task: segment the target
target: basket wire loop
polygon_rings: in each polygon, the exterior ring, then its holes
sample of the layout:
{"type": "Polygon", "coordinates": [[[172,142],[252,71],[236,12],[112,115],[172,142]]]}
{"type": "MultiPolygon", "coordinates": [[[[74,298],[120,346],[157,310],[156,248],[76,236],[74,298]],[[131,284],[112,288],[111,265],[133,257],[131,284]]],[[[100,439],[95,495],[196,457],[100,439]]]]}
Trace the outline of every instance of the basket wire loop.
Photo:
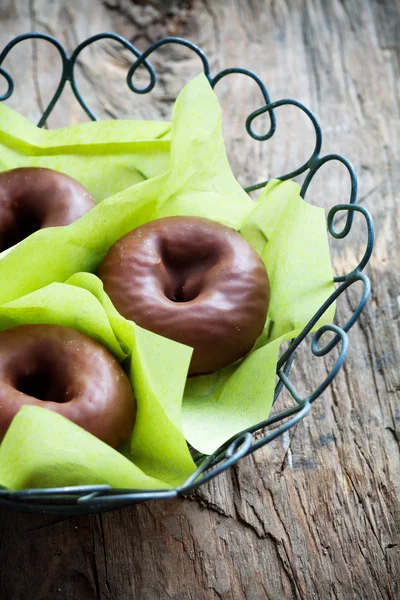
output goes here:
{"type": "MultiPolygon", "coordinates": [[[[254,72],[243,68],[227,68],[212,76],[208,58],[200,48],[191,42],[177,37],[167,37],[157,41],[142,52],[122,36],[109,32],[94,35],[81,43],[69,55],[60,42],[48,34],[35,32],[18,36],[9,42],[0,53],[0,74],[6,81],[7,89],[0,97],[0,101],[5,101],[11,97],[15,88],[13,77],[2,65],[15,45],[27,40],[42,40],[51,44],[57,51],[61,60],[61,73],[57,88],[39,120],[38,126],[43,127],[54,108],[68,81],[78,102],[90,119],[98,119],[82,97],[75,79],[75,68],[84,49],[101,40],[111,40],[130,52],[134,58],[126,77],[127,86],[134,94],[147,94],[153,90],[157,82],[155,70],[148,58],[162,46],[171,45],[183,46],[196,54],[201,62],[204,74],[213,88],[224,78],[232,74],[242,75],[256,82],[261,94],[263,105],[248,116],[245,123],[246,132],[252,139],[262,142],[271,138],[276,130],[275,110],[283,106],[295,106],[310,119],[315,135],[315,145],[310,157],[302,166],[277,178],[284,181],[305,173],[300,195],[305,198],[309,186],[319,169],[328,162],[340,162],[349,174],[351,186],[349,203],[339,204],[330,209],[327,219],[328,231],[334,239],[345,239],[351,231],[355,214],[361,214],[365,220],[367,239],[365,251],[357,266],[347,274],[335,276],[334,281],[339,285],[316,313],[300,334],[291,342],[278,361],[277,368],[278,381],[275,389],[274,404],[278,399],[282,389],[286,388],[293,399],[293,406],[279,412],[235,435],[211,455],[207,457],[198,452],[193,457],[197,465],[196,471],[181,485],[172,490],[148,490],[116,489],[106,485],[72,486],[12,491],[0,486],[0,506],[32,513],[67,515],[92,513],[130,505],[152,499],[167,499],[188,493],[229,468],[239,460],[272,441],[297,424],[310,412],[313,403],[325,390],[335,377],[345,361],[348,348],[348,332],[357,320],[366,305],[370,292],[370,281],[363,271],[370,259],[374,243],[374,228],[371,216],[364,207],[357,205],[357,176],[351,163],[338,153],[321,156],[322,140],[321,126],[312,111],[299,101],[287,98],[272,102],[265,84],[254,72]],[[322,326],[312,335],[311,352],[315,357],[324,357],[338,346],[338,358],[322,383],[304,398],[300,396],[290,378],[290,371],[298,347],[316,326],[324,313],[350,286],[358,282],[362,283],[362,292],[357,306],[344,325],[331,324],[322,326]],[[266,133],[258,134],[253,129],[254,120],[267,112],[269,117],[269,128],[266,133]],[[141,67],[146,68],[150,83],[143,87],[138,87],[134,82],[135,73],[141,67]],[[331,333],[330,340],[321,346],[323,335],[331,333]],[[344,218],[344,227],[339,231],[336,226],[344,218]],[[252,435],[257,432],[261,435],[256,441],[252,435]]],[[[248,192],[262,188],[269,182],[266,180],[244,188],[248,192]]]]}

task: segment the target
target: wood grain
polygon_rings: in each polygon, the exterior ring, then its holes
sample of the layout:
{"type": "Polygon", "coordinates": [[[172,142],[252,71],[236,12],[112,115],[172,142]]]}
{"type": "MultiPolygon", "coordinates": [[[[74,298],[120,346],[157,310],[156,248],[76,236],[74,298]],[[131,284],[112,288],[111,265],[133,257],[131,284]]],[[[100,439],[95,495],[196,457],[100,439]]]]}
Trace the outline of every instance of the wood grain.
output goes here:
{"type": "MultiPolygon", "coordinates": [[[[342,371],[302,424],[189,497],[178,501],[150,503],[98,516],[63,519],[0,512],[0,598],[8,599],[117,600],[170,600],[392,599],[400,599],[400,441],[399,296],[400,100],[400,4],[395,0],[207,0],[99,1],[3,0],[0,5],[0,46],[29,29],[53,33],[70,50],[89,35],[108,30],[122,34],[142,48],[164,35],[181,35],[199,44],[209,55],[214,73],[231,65],[251,68],[265,80],[273,99],[291,96],[303,101],[319,116],[324,133],[323,152],[341,152],[353,162],[360,177],[360,201],[373,213],[377,230],[376,248],[369,271],[373,287],[372,299],[351,334],[350,355],[342,371]]],[[[164,48],[154,60],[160,83],[150,97],[131,95],[124,86],[124,77],[132,57],[113,46],[102,44],[82,54],[78,67],[79,87],[100,117],[168,118],[176,92],[201,66],[185,51],[164,48]]],[[[277,110],[278,130],[272,141],[261,144],[245,138],[244,121],[249,112],[263,104],[256,86],[235,75],[220,82],[216,89],[224,110],[224,129],[232,166],[243,185],[287,172],[304,160],[312,149],[308,126],[295,109],[277,110]]],[[[36,121],[56,85],[58,61],[42,44],[27,43],[12,54],[6,65],[20,83],[10,104],[36,121]]],[[[312,184],[308,199],[326,208],[348,199],[349,183],[341,166],[325,167],[312,184]]],[[[364,249],[365,235],[361,218],[348,239],[331,244],[335,273],[351,270],[364,249]]],[[[308,391],[326,376],[330,360],[312,358],[306,348],[297,356],[292,375],[300,390],[308,391]]],[[[71,94],[67,92],[49,120],[50,128],[85,119],[71,94]]],[[[355,307],[360,290],[351,288],[338,305],[338,323],[355,307]]],[[[262,132],[266,121],[256,125],[262,132]]]]}

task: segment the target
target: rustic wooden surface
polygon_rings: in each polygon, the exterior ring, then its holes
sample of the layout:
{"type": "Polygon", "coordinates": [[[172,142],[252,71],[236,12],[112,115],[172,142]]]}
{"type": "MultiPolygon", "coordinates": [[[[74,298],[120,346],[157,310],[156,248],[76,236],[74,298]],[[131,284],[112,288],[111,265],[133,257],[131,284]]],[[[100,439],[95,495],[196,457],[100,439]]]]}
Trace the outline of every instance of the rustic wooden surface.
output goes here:
{"type": "MultiPolygon", "coordinates": [[[[400,450],[399,288],[400,109],[400,6],[397,0],[156,0],[152,2],[124,0],[64,0],[1,0],[0,5],[0,46],[16,35],[33,29],[54,34],[71,51],[80,40],[107,29],[124,35],[142,48],[167,34],[184,36],[201,45],[210,56],[214,72],[229,66],[251,67],[264,78],[274,99],[291,95],[309,105],[319,116],[324,132],[324,151],[339,151],[353,161],[360,178],[360,199],[373,213],[377,229],[376,250],[369,269],[373,287],[372,298],[359,324],[352,330],[350,355],[343,370],[306,420],[284,437],[250,457],[190,497],[179,501],[150,503],[104,515],[64,519],[0,512],[0,597],[5,600],[83,600],[172,599],[177,600],[400,599],[400,450]]],[[[155,62],[161,80],[151,97],[133,97],[123,86],[130,55],[103,44],[81,55],[78,83],[100,117],[166,118],[180,86],[199,70],[199,64],[188,53],[164,49],[155,62]]],[[[311,147],[307,127],[294,109],[280,109],[277,134],[272,142],[261,144],[246,140],[243,127],[245,116],[261,102],[255,86],[234,75],[216,88],[225,112],[225,132],[234,171],[244,184],[282,173],[299,164],[311,147]]],[[[54,55],[29,42],[15,51],[7,66],[19,82],[11,104],[36,121],[56,82],[58,63],[54,55]]],[[[326,167],[310,191],[310,199],[327,207],[348,197],[348,183],[343,169],[326,167]]],[[[361,224],[348,239],[332,245],[335,272],[348,271],[362,251],[365,237],[361,224]]],[[[294,377],[303,391],[325,377],[330,359],[314,359],[303,349],[294,368],[294,377]]],[[[49,121],[50,127],[82,120],[82,113],[68,92],[49,121]]],[[[351,289],[338,306],[339,322],[356,304],[359,290],[351,289]]]]}

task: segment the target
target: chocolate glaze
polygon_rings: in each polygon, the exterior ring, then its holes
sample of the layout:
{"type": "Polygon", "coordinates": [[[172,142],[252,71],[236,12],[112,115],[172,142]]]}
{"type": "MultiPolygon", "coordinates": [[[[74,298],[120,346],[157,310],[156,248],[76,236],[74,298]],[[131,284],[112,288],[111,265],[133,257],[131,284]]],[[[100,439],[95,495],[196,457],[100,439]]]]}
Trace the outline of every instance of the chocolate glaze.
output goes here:
{"type": "Polygon", "coordinates": [[[189,374],[210,373],[236,361],[250,351],[264,326],[269,302],[269,282],[265,267],[261,259],[248,243],[234,230],[207,219],[192,217],[168,217],[147,223],[124,236],[111,248],[101,264],[98,275],[103,282],[105,290],[120,313],[144,328],[194,348],[189,374]]]}
{"type": "Polygon", "coordinates": [[[84,334],[75,330],[55,325],[22,325],[0,332],[0,439],[3,438],[14,416],[23,405],[35,405],[55,411],[74,422],[114,448],[118,448],[130,435],[134,425],[136,412],[136,404],[128,378],[118,363],[101,344],[84,334]]]}
{"type": "Polygon", "coordinates": [[[87,190],[78,182],[69,176],[50,169],[30,167],[28,168],[19,168],[0,173],[0,252],[5,250],[24,239],[39,229],[58,226],[67,225],[75,221],[96,205],[87,190]]]}

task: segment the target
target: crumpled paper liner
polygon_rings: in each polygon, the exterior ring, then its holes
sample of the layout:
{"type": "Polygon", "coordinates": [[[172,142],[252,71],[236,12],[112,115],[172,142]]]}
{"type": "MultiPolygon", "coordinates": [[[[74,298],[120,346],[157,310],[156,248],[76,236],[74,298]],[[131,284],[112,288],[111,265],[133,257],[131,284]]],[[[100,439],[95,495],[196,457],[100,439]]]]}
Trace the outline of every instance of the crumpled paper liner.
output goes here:
{"type": "Polygon", "coordinates": [[[12,489],[40,488],[91,484],[106,484],[119,488],[148,489],[157,489],[169,487],[164,483],[148,476],[121,454],[57,413],[33,406],[23,406],[16,416],[0,447],[0,478],[2,485],[12,489]]]}
{"type": "MultiPolygon", "coordinates": [[[[221,132],[221,112],[216,97],[203,74],[184,87],[175,104],[172,123],[170,153],[170,168],[165,172],[105,199],[78,221],[67,227],[39,231],[0,258],[0,285],[0,304],[11,303],[20,297],[54,282],[67,282],[67,287],[78,286],[94,296],[104,309],[115,337],[131,358],[130,372],[139,404],[138,419],[127,454],[146,474],[174,485],[182,481],[193,466],[183,438],[202,453],[210,453],[235,433],[267,417],[273,397],[277,356],[281,341],[296,336],[334,289],[323,210],[309,205],[300,198],[298,185],[292,182],[270,181],[255,204],[237,183],[229,167],[221,132]],[[129,231],[150,220],[171,215],[195,215],[212,219],[239,230],[260,254],[265,262],[271,282],[271,304],[265,329],[251,353],[241,361],[211,375],[187,379],[182,405],[182,394],[191,350],[175,342],[161,343],[162,338],[140,328],[119,316],[102,290],[101,283],[93,274],[110,246],[129,231]],[[141,353],[141,361],[135,361],[135,350],[139,340],[148,342],[148,352],[141,353]]],[[[334,311],[331,307],[318,324],[331,322],[334,311]]],[[[15,419],[5,439],[12,437],[15,419]]],[[[29,427],[25,420],[23,427],[27,436],[29,427]]],[[[0,447],[0,483],[1,477],[2,451],[0,447]]],[[[57,431],[45,434],[56,437],[57,431]]]]}
{"type": "Polygon", "coordinates": [[[87,188],[93,198],[97,202],[135,184],[164,172],[170,167],[170,139],[171,124],[167,122],[145,121],[112,121],[90,122],[53,130],[39,129],[25,118],[0,102],[0,171],[25,166],[50,168],[67,174],[76,179],[87,188]]]}

